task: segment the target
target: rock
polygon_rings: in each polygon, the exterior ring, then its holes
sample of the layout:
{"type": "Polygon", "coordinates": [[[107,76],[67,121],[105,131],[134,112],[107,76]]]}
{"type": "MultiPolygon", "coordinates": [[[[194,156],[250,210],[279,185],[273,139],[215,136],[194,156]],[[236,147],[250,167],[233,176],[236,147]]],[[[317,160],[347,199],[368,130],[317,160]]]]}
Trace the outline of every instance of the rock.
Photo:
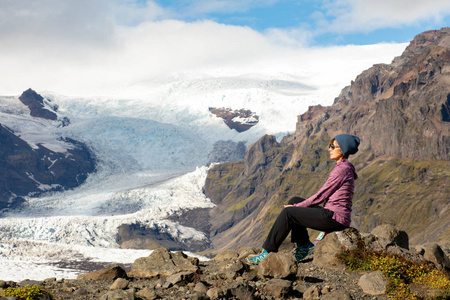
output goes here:
{"type": "Polygon", "coordinates": [[[135,299],[134,292],[130,291],[119,290],[115,290],[107,293],[100,298],[100,300],[133,300],[135,299]]]}
{"type": "Polygon", "coordinates": [[[324,239],[315,245],[313,263],[318,266],[330,269],[335,269],[342,270],[346,267],[337,260],[336,255],[342,252],[342,249],[356,249],[361,241],[361,237],[358,231],[352,228],[349,228],[342,231],[335,232],[326,235],[324,239]]]}
{"type": "Polygon", "coordinates": [[[74,296],[85,296],[89,295],[89,291],[85,288],[81,287],[81,288],[75,290],[73,293],[74,296]]]}
{"type": "Polygon", "coordinates": [[[238,132],[242,132],[247,130],[257,124],[259,120],[259,116],[253,112],[249,110],[244,109],[236,110],[231,110],[231,108],[218,108],[210,107],[209,110],[210,112],[218,117],[223,119],[225,123],[230,129],[234,129],[238,132]]]}
{"type": "Polygon", "coordinates": [[[196,292],[192,294],[190,298],[192,300],[209,300],[209,298],[205,293],[201,292],[196,292]]]}
{"type": "Polygon", "coordinates": [[[258,253],[258,249],[251,247],[244,247],[246,248],[239,249],[238,254],[239,252],[239,259],[243,259],[251,255],[257,254],[258,253]]]}
{"type": "Polygon", "coordinates": [[[348,292],[341,290],[336,290],[322,296],[320,299],[321,300],[352,300],[352,298],[348,292]]]}
{"type": "Polygon", "coordinates": [[[55,112],[50,110],[51,108],[45,106],[44,99],[41,95],[37,94],[34,90],[28,89],[22,93],[22,94],[19,98],[20,101],[30,109],[30,115],[34,117],[44,118],[50,120],[56,120],[57,116],[55,112]]]}
{"type": "Polygon", "coordinates": [[[7,283],[3,280],[0,280],[0,288],[7,288],[8,287],[7,283]]]}
{"type": "Polygon", "coordinates": [[[223,290],[220,288],[215,287],[210,289],[207,292],[207,296],[211,298],[212,299],[216,299],[223,298],[224,296],[223,290]]]}
{"type": "Polygon", "coordinates": [[[197,272],[198,268],[198,259],[190,258],[182,252],[171,252],[165,248],[161,248],[154,250],[150,256],[137,259],[131,266],[130,275],[135,277],[150,278],[162,276],[165,277],[181,272],[197,272]]]}
{"type": "Polygon", "coordinates": [[[237,259],[239,256],[238,252],[234,250],[224,250],[216,255],[213,260],[216,261],[222,261],[232,259],[237,259]]]}
{"type": "Polygon", "coordinates": [[[303,299],[306,300],[316,300],[320,299],[320,290],[318,286],[314,285],[310,287],[306,289],[306,290],[303,294],[303,299]]]}
{"type": "Polygon", "coordinates": [[[193,291],[197,292],[201,292],[206,294],[208,291],[208,289],[206,285],[202,282],[198,282],[195,286],[193,290],[193,291]]]}
{"type": "Polygon", "coordinates": [[[123,290],[127,288],[129,283],[130,282],[126,279],[122,278],[117,278],[111,286],[110,289],[113,290],[121,289],[123,290]]]}
{"type": "Polygon", "coordinates": [[[262,277],[266,277],[283,279],[287,278],[296,274],[298,269],[297,263],[293,255],[289,253],[269,253],[269,255],[258,264],[258,275],[262,277]]]}
{"type": "Polygon", "coordinates": [[[428,244],[419,246],[416,248],[419,252],[423,253],[423,258],[434,263],[438,266],[448,269],[450,269],[450,260],[448,256],[447,256],[439,245],[435,243],[432,243],[428,244]]]}
{"type": "Polygon", "coordinates": [[[186,272],[182,272],[176,273],[167,277],[167,282],[172,284],[173,285],[185,286],[189,283],[193,282],[196,278],[196,274],[197,273],[188,271],[186,272]]]}
{"type": "Polygon", "coordinates": [[[218,274],[224,276],[229,279],[233,279],[240,275],[244,269],[244,266],[242,262],[238,260],[234,260],[236,261],[223,261],[219,263],[218,268],[218,274]]]}
{"type": "Polygon", "coordinates": [[[365,293],[372,295],[381,295],[386,293],[386,290],[388,282],[384,274],[380,271],[376,271],[364,275],[359,279],[358,284],[362,289],[365,293]]]}
{"type": "Polygon", "coordinates": [[[26,279],[27,280],[24,280],[18,283],[19,286],[22,287],[35,285],[40,286],[44,285],[43,284],[43,282],[41,281],[30,280],[26,279]]]}
{"type": "MultiPolygon", "coordinates": [[[[387,224],[383,224],[376,227],[372,230],[371,234],[377,237],[378,244],[380,245],[380,250],[387,250],[388,247],[397,245],[398,246],[409,250],[409,238],[406,232],[402,231],[395,227],[391,225],[387,224]]],[[[372,250],[377,250],[376,248],[372,250]]]]}
{"type": "Polygon", "coordinates": [[[238,299],[249,300],[254,299],[253,295],[253,291],[251,287],[249,286],[243,286],[242,283],[238,282],[234,282],[229,284],[225,287],[226,292],[225,295],[226,298],[229,295],[236,297],[238,299]]]}
{"type": "Polygon", "coordinates": [[[282,298],[290,293],[292,282],[287,280],[279,279],[272,279],[268,281],[264,287],[264,291],[273,297],[277,299],[282,298]]]}
{"type": "Polygon", "coordinates": [[[93,272],[88,273],[84,273],[77,276],[77,280],[114,280],[118,278],[127,278],[127,274],[126,272],[121,266],[117,265],[112,265],[93,272]]]}
{"type": "Polygon", "coordinates": [[[153,300],[158,298],[158,297],[154,290],[152,290],[147,287],[145,287],[145,288],[141,290],[136,293],[137,296],[146,300],[153,300]]]}

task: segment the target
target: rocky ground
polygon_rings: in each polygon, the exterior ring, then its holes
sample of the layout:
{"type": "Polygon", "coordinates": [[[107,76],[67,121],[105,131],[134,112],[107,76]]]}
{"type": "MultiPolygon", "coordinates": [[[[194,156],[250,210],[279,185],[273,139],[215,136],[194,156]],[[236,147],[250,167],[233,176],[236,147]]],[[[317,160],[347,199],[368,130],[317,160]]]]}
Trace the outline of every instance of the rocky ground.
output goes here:
{"type": "MultiPolygon", "coordinates": [[[[150,256],[137,259],[131,266],[112,265],[90,272],[81,274],[74,280],[50,278],[41,282],[29,280],[18,282],[10,282],[0,281],[0,291],[9,287],[22,287],[28,285],[36,285],[44,287],[55,299],[68,300],[89,300],[93,299],[110,300],[140,299],[144,300],[157,299],[309,299],[331,300],[362,299],[388,299],[386,295],[387,281],[385,277],[380,271],[370,272],[348,272],[336,259],[336,254],[344,248],[351,248],[360,241],[364,241],[367,247],[373,250],[383,248],[387,251],[397,253],[414,260],[433,259],[438,267],[450,268],[448,256],[436,250],[438,246],[429,248],[425,247],[419,252],[415,250],[408,250],[407,237],[406,233],[389,226],[379,226],[370,234],[363,234],[353,229],[349,229],[328,235],[316,245],[314,253],[301,262],[295,261],[292,244],[286,243],[278,253],[271,253],[256,266],[246,263],[246,257],[257,252],[254,248],[222,251],[212,259],[207,261],[200,261],[196,258],[187,256],[182,252],[171,252],[165,248],[155,249],[150,256]]],[[[418,299],[431,299],[437,292],[433,290],[422,290],[417,286],[414,292],[420,292],[423,297],[418,299]]],[[[3,296],[0,300],[13,300],[18,298],[3,296]]],[[[51,299],[50,296],[43,295],[40,300],[51,299]]]]}
{"type": "Polygon", "coordinates": [[[41,282],[26,280],[20,283],[8,282],[0,282],[0,286],[21,286],[33,284],[43,285],[47,291],[52,293],[54,299],[80,300],[85,299],[278,299],[282,298],[289,299],[318,299],[314,296],[322,297],[320,299],[389,299],[382,295],[375,296],[364,293],[358,283],[361,273],[335,271],[315,266],[312,262],[312,256],[298,264],[298,271],[296,276],[288,279],[278,279],[270,278],[262,279],[257,277],[257,266],[251,266],[243,264],[244,269],[242,273],[233,279],[233,275],[220,274],[217,268],[218,261],[203,261],[199,263],[200,272],[192,282],[180,282],[174,285],[165,278],[153,279],[132,277],[124,278],[93,280],[47,279],[41,282]]]}

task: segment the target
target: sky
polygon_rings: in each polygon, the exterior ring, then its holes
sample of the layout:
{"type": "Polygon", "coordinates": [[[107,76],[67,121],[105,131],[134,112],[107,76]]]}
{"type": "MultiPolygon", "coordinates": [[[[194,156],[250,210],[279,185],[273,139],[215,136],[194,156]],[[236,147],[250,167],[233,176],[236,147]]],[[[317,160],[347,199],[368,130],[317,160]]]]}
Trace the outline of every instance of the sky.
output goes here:
{"type": "Polygon", "coordinates": [[[450,1],[446,0],[297,0],[80,0],[0,0],[0,95],[16,95],[29,88],[70,95],[95,95],[117,93],[144,86],[169,78],[190,74],[214,76],[232,76],[257,73],[273,76],[287,74],[303,78],[315,76],[311,83],[317,85],[341,74],[344,68],[350,69],[345,75],[349,80],[375,63],[388,63],[401,53],[414,36],[424,31],[448,26],[450,19],[450,1]]]}

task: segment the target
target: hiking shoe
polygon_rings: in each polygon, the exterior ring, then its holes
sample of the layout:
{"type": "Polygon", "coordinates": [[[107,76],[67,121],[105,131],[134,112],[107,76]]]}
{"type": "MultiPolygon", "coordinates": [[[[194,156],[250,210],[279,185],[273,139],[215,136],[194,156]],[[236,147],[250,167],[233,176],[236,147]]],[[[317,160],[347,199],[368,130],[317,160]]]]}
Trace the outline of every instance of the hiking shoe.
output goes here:
{"type": "Polygon", "coordinates": [[[299,247],[296,248],[295,255],[296,260],[299,262],[306,258],[306,257],[314,252],[314,244],[312,244],[309,240],[308,243],[299,247]]]}
{"type": "Polygon", "coordinates": [[[320,232],[318,236],[314,239],[314,243],[313,244],[315,245],[325,237],[327,233],[325,232],[320,232]]]}
{"type": "Polygon", "coordinates": [[[266,250],[262,249],[262,252],[258,255],[251,257],[249,257],[245,260],[250,264],[257,264],[268,255],[268,252],[266,250]]]}

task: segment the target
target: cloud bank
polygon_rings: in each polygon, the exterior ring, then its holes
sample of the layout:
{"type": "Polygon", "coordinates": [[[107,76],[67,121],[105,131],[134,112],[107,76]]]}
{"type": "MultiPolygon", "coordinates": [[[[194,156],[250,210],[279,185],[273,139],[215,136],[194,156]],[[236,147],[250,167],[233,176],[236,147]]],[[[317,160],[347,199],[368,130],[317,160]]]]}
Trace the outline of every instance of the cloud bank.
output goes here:
{"type": "MultiPolygon", "coordinates": [[[[0,63],[2,70],[0,77],[0,94],[18,94],[29,87],[69,95],[97,95],[108,94],[132,86],[143,86],[182,74],[199,74],[203,76],[232,76],[257,73],[269,76],[288,74],[302,78],[312,85],[330,84],[346,70],[347,82],[374,63],[389,62],[405,48],[405,44],[388,44],[369,46],[352,46],[317,48],[304,47],[301,42],[312,33],[299,29],[276,29],[265,32],[258,32],[248,27],[227,25],[212,21],[204,20],[189,22],[175,19],[177,14],[168,7],[163,7],[151,1],[146,2],[94,0],[67,1],[47,0],[35,1],[29,0],[19,1],[7,0],[0,3],[0,63]]],[[[250,9],[251,1],[242,7],[241,1],[212,1],[208,7],[201,1],[191,1],[189,8],[193,15],[196,7],[201,7],[204,11],[250,9]]],[[[348,12],[363,9],[356,0],[348,12]]],[[[273,1],[266,1],[262,4],[269,6],[273,1]]],[[[338,24],[339,17],[332,24],[338,24]]]]}

